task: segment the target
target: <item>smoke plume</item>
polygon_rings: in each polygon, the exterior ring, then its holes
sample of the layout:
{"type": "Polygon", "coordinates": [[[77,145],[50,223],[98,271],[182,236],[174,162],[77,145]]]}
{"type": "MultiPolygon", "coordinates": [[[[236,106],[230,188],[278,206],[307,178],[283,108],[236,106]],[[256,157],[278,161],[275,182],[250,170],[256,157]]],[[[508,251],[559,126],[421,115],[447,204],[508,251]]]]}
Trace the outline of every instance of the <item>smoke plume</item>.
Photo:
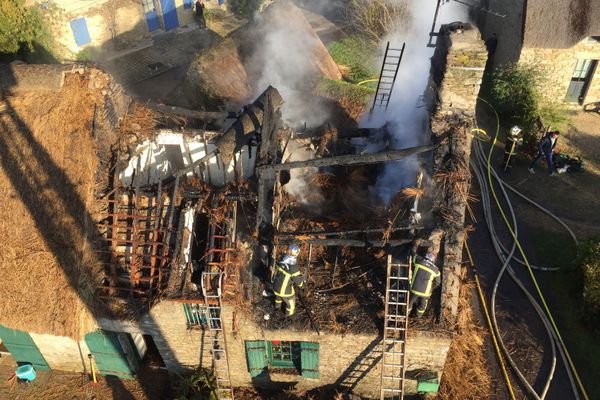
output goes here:
{"type": "MultiPolygon", "coordinates": [[[[400,149],[424,145],[430,140],[429,117],[428,111],[423,102],[423,96],[426,90],[430,71],[430,60],[434,49],[427,46],[436,5],[436,1],[410,0],[411,18],[409,25],[389,35],[381,44],[385,48],[386,41],[390,41],[390,47],[400,48],[404,41],[406,46],[388,108],[384,110],[375,110],[373,114],[364,116],[361,125],[365,127],[380,127],[386,124],[392,137],[390,148],[400,149]]],[[[386,163],[383,173],[379,177],[373,189],[374,195],[387,205],[401,187],[414,185],[419,165],[417,155],[399,161],[386,163]]],[[[466,11],[455,3],[449,3],[441,7],[436,30],[440,29],[438,24],[461,20],[466,21],[466,11]]]]}

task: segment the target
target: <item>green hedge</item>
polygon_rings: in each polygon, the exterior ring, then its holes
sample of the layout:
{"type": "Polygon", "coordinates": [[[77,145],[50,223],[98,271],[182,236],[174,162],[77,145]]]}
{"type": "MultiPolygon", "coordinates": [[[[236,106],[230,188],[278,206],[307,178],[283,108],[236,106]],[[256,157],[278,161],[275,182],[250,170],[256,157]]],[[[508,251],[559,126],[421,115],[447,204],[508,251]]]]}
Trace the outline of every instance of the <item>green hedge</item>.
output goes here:
{"type": "Polygon", "coordinates": [[[600,332],[600,237],[596,237],[580,244],[579,249],[578,265],[581,271],[583,279],[583,300],[585,312],[585,320],[595,331],[600,332]]]}

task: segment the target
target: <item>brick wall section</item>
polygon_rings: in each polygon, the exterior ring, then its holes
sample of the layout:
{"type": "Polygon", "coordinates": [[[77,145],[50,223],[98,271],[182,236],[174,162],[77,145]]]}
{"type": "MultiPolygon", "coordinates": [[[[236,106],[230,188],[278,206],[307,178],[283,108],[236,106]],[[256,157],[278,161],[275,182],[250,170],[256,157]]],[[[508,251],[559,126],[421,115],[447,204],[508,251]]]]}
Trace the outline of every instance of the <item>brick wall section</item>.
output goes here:
{"type": "Polygon", "coordinates": [[[432,59],[431,94],[437,98],[431,121],[431,128],[438,146],[434,152],[434,171],[461,169],[467,178],[456,184],[456,191],[444,193],[447,187],[437,179],[434,183],[434,190],[437,194],[433,211],[437,218],[437,227],[445,232],[443,243],[442,292],[441,299],[443,321],[452,324],[457,315],[461,273],[462,250],[464,235],[464,222],[466,207],[466,200],[456,192],[468,192],[470,184],[468,167],[471,149],[471,141],[472,137],[470,129],[473,125],[473,119],[481,82],[487,58],[487,52],[478,30],[470,26],[461,32],[444,32],[438,39],[436,50],[432,59]],[[455,161],[452,167],[445,165],[450,157],[455,161]]]}
{"type": "Polygon", "coordinates": [[[89,349],[83,340],[78,343],[81,347],[81,354],[80,354],[77,341],[73,339],[66,337],[55,336],[46,334],[37,334],[31,333],[30,336],[46,360],[51,369],[56,369],[66,371],[83,372],[82,355],[87,368],[89,349]]]}
{"type": "MultiPolygon", "coordinates": [[[[543,73],[544,80],[538,89],[544,98],[551,102],[563,102],[577,61],[579,59],[600,60],[600,42],[592,39],[586,39],[569,49],[553,49],[531,48],[526,47],[522,49],[519,63],[536,67],[543,73]]],[[[600,101],[600,68],[597,68],[595,74],[592,79],[584,104],[600,101]]]]}

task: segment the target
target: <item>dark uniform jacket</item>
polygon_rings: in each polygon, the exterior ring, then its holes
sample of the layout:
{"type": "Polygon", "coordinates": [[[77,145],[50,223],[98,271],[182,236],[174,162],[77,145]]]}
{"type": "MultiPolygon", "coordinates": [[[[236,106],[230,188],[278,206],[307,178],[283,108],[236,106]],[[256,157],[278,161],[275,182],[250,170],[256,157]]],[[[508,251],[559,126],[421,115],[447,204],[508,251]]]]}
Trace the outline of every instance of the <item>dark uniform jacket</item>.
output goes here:
{"type": "Polygon", "coordinates": [[[549,133],[543,137],[538,146],[539,151],[544,154],[547,154],[552,152],[556,145],[558,140],[555,140],[553,144],[552,142],[551,133],[549,133]]]}
{"type": "Polygon", "coordinates": [[[291,297],[295,295],[293,283],[302,288],[303,278],[298,267],[296,257],[286,255],[277,263],[273,279],[273,289],[276,295],[280,297],[291,297]]]}
{"type": "Polygon", "coordinates": [[[439,270],[435,264],[427,259],[420,257],[415,257],[414,264],[413,275],[411,285],[411,293],[424,297],[431,297],[432,291],[440,285],[440,277],[441,275],[439,270]]]}

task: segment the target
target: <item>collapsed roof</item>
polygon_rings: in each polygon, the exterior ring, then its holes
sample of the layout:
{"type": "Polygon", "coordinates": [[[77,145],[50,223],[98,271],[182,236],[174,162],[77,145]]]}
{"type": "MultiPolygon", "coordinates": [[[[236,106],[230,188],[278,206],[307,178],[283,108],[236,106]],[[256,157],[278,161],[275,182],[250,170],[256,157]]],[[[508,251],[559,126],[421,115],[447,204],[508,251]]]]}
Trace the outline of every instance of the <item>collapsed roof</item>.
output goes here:
{"type": "MultiPolygon", "coordinates": [[[[279,0],[270,5],[252,21],[228,35],[218,44],[199,53],[187,72],[186,84],[190,98],[198,104],[208,106],[223,102],[232,106],[239,106],[249,101],[253,95],[262,91],[265,83],[261,81],[262,72],[278,57],[301,57],[303,70],[288,70],[289,77],[296,81],[300,75],[307,80],[323,76],[327,78],[337,80],[341,79],[341,73],[324,45],[316,34],[302,11],[289,0],[279,0]]],[[[283,80],[289,80],[284,75],[283,80]]]]}

